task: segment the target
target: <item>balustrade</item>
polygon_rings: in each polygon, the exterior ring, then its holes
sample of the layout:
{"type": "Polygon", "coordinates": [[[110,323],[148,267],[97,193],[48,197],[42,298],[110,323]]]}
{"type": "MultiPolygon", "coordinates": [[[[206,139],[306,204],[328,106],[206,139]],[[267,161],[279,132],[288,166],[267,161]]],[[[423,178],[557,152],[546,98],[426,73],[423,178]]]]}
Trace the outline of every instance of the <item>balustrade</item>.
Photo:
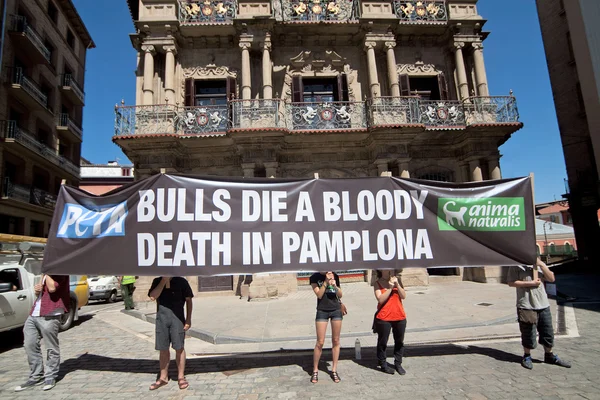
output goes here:
{"type": "Polygon", "coordinates": [[[237,13],[237,2],[234,0],[205,0],[203,1],[179,1],[179,17],[180,23],[185,24],[221,23],[230,22],[234,19],[237,13]]]}
{"type": "Polygon", "coordinates": [[[405,0],[394,0],[393,4],[395,15],[403,22],[415,23],[436,22],[446,22],[448,19],[448,15],[447,6],[445,0],[418,0],[409,1],[405,0]]]}

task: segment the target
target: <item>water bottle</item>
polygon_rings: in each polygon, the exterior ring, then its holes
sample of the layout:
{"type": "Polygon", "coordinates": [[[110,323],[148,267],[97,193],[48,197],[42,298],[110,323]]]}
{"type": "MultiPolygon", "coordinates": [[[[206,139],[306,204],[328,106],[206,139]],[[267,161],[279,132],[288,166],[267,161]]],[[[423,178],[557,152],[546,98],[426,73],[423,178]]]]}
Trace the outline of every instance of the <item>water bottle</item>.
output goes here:
{"type": "Polygon", "coordinates": [[[355,342],[355,359],[357,360],[361,360],[361,344],[359,339],[357,338],[355,342]]]}

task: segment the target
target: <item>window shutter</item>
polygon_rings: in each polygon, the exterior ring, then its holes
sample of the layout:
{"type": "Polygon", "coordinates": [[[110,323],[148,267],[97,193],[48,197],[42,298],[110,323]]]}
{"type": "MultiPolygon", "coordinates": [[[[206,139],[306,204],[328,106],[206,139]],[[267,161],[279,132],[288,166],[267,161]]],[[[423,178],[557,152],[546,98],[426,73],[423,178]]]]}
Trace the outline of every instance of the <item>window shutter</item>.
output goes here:
{"type": "Polygon", "coordinates": [[[185,106],[194,106],[195,104],[195,89],[194,80],[190,78],[189,78],[185,80],[185,106]]]}
{"type": "Polygon", "coordinates": [[[303,89],[302,78],[300,75],[296,75],[292,77],[292,102],[303,102],[303,89]]]}
{"type": "Polygon", "coordinates": [[[338,87],[338,94],[339,98],[336,100],[345,102],[349,101],[348,83],[347,79],[347,75],[344,73],[338,75],[337,79],[338,87]]]}
{"type": "Polygon", "coordinates": [[[236,78],[228,76],[226,80],[226,90],[228,102],[230,100],[234,100],[236,97],[236,78]]]}
{"type": "Polygon", "coordinates": [[[410,88],[409,75],[407,74],[401,74],[399,75],[399,79],[400,95],[403,96],[410,96],[410,88]]]}
{"type": "Polygon", "coordinates": [[[448,89],[446,79],[444,74],[440,73],[437,77],[438,77],[438,81],[440,96],[440,100],[448,100],[448,89]]]}

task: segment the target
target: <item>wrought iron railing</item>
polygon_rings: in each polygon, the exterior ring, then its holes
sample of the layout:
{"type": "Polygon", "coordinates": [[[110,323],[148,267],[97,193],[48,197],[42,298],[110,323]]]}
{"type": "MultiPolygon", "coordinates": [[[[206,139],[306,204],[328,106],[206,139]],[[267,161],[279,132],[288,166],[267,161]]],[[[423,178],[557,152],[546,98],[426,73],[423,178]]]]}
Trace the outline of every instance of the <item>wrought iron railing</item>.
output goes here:
{"type": "Polygon", "coordinates": [[[367,109],[369,126],[396,125],[419,124],[419,116],[418,97],[381,97],[367,100],[367,109]]]}
{"type": "Polygon", "coordinates": [[[419,114],[419,122],[429,127],[457,127],[466,126],[464,109],[461,102],[452,100],[418,100],[419,114]]]}
{"type": "Polygon", "coordinates": [[[468,124],[479,123],[510,123],[519,121],[519,115],[515,96],[498,96],[472,97],[464,101],[463,104],[465,110],[466,118],[468,124]]]}
{"type": "Polygon", "coordinates": [[[282,99],[254,99],[252,100],[235,100],[231,101],[232,113],[232,128],[245,128],[249,129],[256,128],[276,128],[285,127],[285,121],[281,114],[282,99]]]}
{"type": "Polygon", "coordinates": [[[23,202],[29,203],[31,198],[31,190],[29,186],[18,184],[11,182],[9,178],[5,178],[3,187],[2,196],[5,198],[9,198],[17,200],[23,202]]]}
{"type": "Polygon", "coordinates": [[[13,68],[7,68],[7,73],[9,73],[12,79],[12,84],[19,85],[30,95],[39,103],[45,108],[48,108],[48,98],[37,86],[37,84],[25,76],[24,71],[22,67],[15,67],[13,68]]]}
{"type": "Polygon", "coordinates": [[[24,16],[16,15],[10,15],[10,31],[21,32],[26,35],[49,62],[51,61],[52,52],[48,49],[39,35],[28,23],[24,16]]]}
{"type": "Polygon", "coordinates": [[[56,154],[56,150],[49,147],[45,144],[37,140],[34,135],[20,128],[15,120],[11,120],[7,121],[0,121],[0,137],[4,139],[8,138],[13,139],[17,142],[28,148],[32,151],[51,161],[54,164],[68,171],[72,174],[78,176],[80,171],[79,167],[69,160],[62,156],[56,154]]]}
{"type": "Polygon", "coordinates": [[[57,196],[50,193],[46,191],[34,187],[31,189],[31,193],[30,202],[33,204],[53,210],[55,207],[57,199],[57,196]]]}
{"type": "Polygon", "coordinates": [[[179,0],[179,20],[181,24],[224,23],[231,23],[237,14],[237,0],[179,0]]]}
{"type": "Polygon", "coordinates": [[[225,105],[184,107],[169,105],[115,106],[115,136],[141,134],[162,134],[199,135],[215,133],[224,133],[231,129],[281,128],[293,131],[302,130],[329,130],[364,129],[377,126],[423,124],[428,129],[460,129],[468,125],[485,122],[491,123],[518,122],[516,100],[513,96],[481,97],[468,99],[463,102],[452,100],[422,100],[414,95],[407,97],[382,97],[368,100],[364,102],[294,103],[286,103],[280,99],[264,99],[232,100],[225,105]]]}
{"type": "Polygon", "coordinates": [[[549,245],[547,246],[543,246],[543,251],[542,255],[555,256],[572,256],[577,255],[577,250],[572,247],[574,246],[568,245],[549,245]]]}
{"type": "Polygon", "coordinates": [[[327,103],[307,102],[302,103],[291,103],[287,104],[287,127],[291,130],[328,130],[351,129],[367,129],[367,121],[364,102],[331,102],[327,103]]]}
{"type": "Polygon", "coordinates": [[[281,0],[283,7],[283,21],[345,21],[355,19],[355,9],[356,0],[281,0]]]}
{"type": "Polygon", "coordinates": [[[445,0],[394,0],[393,5],[395,14],[402,22],[415,23],[447,22],[448,18],[448,10],[445,0]]]}
{"type": "Polygon", "coordinates": [[[64,74],[62,77],[62,86],[65,87],[70,87],[80,100],[83,102],[85,98],[85,95],[83,91],[72,76],[71,74],[64,74]]]}
{"type": "Polygon", "coordinates": [[[77,124],[70,118],[68,114],[64,113],[62,113],[58,115],[57,120],[57,126],[61,127],[65,127],[72,131],[74,133],[80,138],[82,137],[82,131],[81,127],[77,124]]]}

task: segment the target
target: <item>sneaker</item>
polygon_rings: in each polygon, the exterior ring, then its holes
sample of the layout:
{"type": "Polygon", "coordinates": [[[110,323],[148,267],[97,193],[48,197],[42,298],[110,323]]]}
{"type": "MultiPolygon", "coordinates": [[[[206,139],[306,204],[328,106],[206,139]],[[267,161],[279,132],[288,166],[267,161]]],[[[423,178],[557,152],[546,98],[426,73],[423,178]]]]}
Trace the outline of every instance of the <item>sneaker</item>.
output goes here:
{"type": "Polygon", "coordinates": [[[395,368],[399,375],[404,375],[406,374],[406,370],[403,368],[401,364],[397,364],[396,363],[395,368]]]}
{"type": "Polygon", "coordinates": [[[570,363],[559,358],[557,355],[550,353],[551,354],[546,354],[545,357],[544,362],[546,363],[555,365],[567,368],[571,368],[571,364],[570,363]]]}
{"type": "Polygon", "coordinates": [[[50,390],[55,387],[56,382],[54,381],[56,380],[52,379],[50,380],[46,380],[43,387],[42,386],[42,390],[46,391],[50,390]]]}
{"type": "Polygon", "coordinates": [[[382,372],[393,375],[395,373],[394,370],[395,369],[390,368],[387,362],[386,362],[381,363],[380,361],[379,366],[379,370],[382,372]]]}
{"type": "Polygon", "coordinates": [[[40,385],[44,382],[43,381],[42,379],[38,380],[29,380],[23,384],[18,386],[14,389],[16,393],[30,388],[36,386],[40,385]]]}
{"type": "Polygon", "coordinates": [[[525,355],[527,356],[524,356],[521,362],[521,364],[524,368],[532,370],[531,369],[533,368],[533,364],[532,359],[530,355],[525,355]]]}

